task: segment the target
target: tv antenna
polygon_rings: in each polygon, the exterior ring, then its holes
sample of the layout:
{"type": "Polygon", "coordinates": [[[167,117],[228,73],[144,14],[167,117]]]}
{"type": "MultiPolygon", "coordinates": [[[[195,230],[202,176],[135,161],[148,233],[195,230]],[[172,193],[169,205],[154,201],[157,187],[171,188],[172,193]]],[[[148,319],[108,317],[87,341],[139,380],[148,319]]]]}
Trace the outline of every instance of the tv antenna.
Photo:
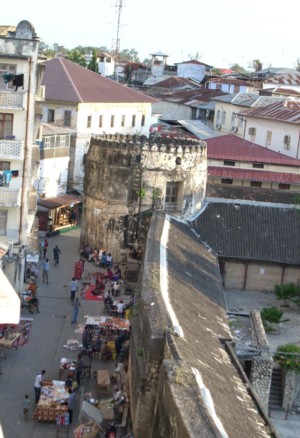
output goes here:
{"type": "Polygon", "coordinates": [[[117,27],[116,38],[113,40],[112,45],[112,53],[115,59],[115,65],[118,65],[120,61],[119,56],[120,58],[120,35],[121,17],[122,9],[124,6],[124,0],[116,0],[115,9],[116,9],[117,19],[117,27]]]}

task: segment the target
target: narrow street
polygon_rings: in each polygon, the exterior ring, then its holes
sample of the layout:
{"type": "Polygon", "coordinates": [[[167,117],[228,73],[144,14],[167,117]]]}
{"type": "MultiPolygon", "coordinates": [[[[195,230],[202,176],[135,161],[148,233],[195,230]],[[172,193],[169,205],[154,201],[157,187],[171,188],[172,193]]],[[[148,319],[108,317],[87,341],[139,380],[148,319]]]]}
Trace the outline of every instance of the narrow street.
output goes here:
{"type": "MultiPolygon", "coordinates": [[[[36,374],[42,370],[46,369],[46,379],[59,380],[59,369],[60,359],[63,357],[76,359],[79,351],[72,351],[63,347],[69,339],[75,339],[81,342],[81,334],[75,332],[77,325],[71,325],[72,308],[69,289],[63,286],[70,282],[74,273],[74,263],[79,260],[79,241],[80,229],[76,229],[49,239],[49,246],[47,255],[50,261],[49,278],[49,284],[43,284],[42,279],[42,268],[39,269],[38,288],[38,293],[40,313],[29,314],[28,310],[22,309],[21,317],[32,318],[33,320],[28,344],[17,349],[10,349],[6,359],[2,361],[2,372],[0,376],[1,394],[0,417],[1,424],[0,438],[32,438],[57,437],[57,428],[54,423],[40,422],[32,419],[35,406],[34,395],[34,383],[36,374]],[[29,420],[23,419],[23,409],[22,402],[25,394],[28,394],[31,402],[29,420]],[[53,249],[57,244],[61,251],[61,256],[59,265],[55,267],[53,261],[53,249]]],[[[69,427],[69,436],[73,436],[72,431],[78,424],[79,411],[85,390],[94,386],[93,370],[110,367],[114,369],[115,362],[111,361],[103,364],[100,358],[93,359],[91,378],[85,376],[80,387],[75,393],[75,404],[73,424],[69,427]]],[[[81,306],[78,317],[78,324],[83,324],[88,315],[97,316],[103,313],[103,301],[97,301],[81,300],[81,306]]]]}

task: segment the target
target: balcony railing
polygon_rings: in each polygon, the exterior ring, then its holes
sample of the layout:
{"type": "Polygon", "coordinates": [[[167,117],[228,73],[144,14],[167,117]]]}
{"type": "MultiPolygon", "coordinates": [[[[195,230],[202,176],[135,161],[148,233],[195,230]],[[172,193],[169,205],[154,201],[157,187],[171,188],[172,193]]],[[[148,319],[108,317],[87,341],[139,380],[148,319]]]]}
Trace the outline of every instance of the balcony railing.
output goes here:
{"type": "Polygon", "coordinates": [[[21,140],[12,140],[0,139],[0,160],[6,160],[4,159],[13,160],[22,160],[23,158],[23,141],[21,140]]]}
{"type": "Polygon", "coordinates": [[[165,202],[163,210],[165,211],[172,212],[181,212],[183,208],[182,204],[181,204],[174,202],[165,202]]]}
{"type": "Polygon", "coordinates": [[[3,187],[0,187],[0,207],[20,207],[21,189],[11,189],[3,187]]]}
{"type": "Polygon", "coordinates": [[[18,92],[12,91],[0,91],[0,109],[21,109],[21,111],[24,107],[24,103],[25,93],[18,92]]]}

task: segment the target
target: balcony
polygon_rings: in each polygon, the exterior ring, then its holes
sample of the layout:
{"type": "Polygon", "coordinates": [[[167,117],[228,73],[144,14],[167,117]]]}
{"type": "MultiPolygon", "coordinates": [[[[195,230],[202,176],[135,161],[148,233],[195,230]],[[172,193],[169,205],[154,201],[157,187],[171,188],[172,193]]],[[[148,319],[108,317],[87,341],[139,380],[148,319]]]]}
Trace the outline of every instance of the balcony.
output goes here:
{"type": "Polygon", "coordinates": [[[0,187],[0,207],[20,207],[21,189],[12,189],[4,187],[0,187]]]}
{"type": "Polygon", "coordinates": [[[23,160],[23,141],[21,140],[12,140],[0,139],[0,160],[23,160]]]}
{"type": "Polygon", "coordinates": [[[17,109],[22,110],[23,110],[25,106],[24,103],[25,96],[25,92],[5,91],[0,91],[0,109],[13,110],[17,109]]]}

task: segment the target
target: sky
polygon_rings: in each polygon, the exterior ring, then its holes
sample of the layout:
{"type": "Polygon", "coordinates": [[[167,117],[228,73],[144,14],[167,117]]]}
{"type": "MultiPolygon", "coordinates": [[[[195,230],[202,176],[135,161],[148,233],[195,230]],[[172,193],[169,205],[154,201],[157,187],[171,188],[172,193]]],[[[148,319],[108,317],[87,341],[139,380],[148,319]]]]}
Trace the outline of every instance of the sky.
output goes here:
{"type": "Polygon", "coordinates": [[[119,29],[120,50],[136,49],[141,62],[151,54],[160,51],[168,55],[168,64],[197,59],[216,68],[226,68],[235,63],[247,68],[253,59],[259,59],[265,68],[270,66],[293,68],[300,57],[300,34],[298,30],[298,0],[285,0],[284,4],[271,0],[254,0],[247,2],[236,0],[214,0],[210,2],[201,0],[83,0],[53,0],[47,3],[34,0],[15,0],[12,7],[1,7],[0,25],[16,25],[24,19],[31,22],[42,41],[51,46],[56,43],[70,49],[79,46],[106,46],[109,50],[115,45],[118,35],[118,14],[116,5],[122,4],[119,29]]]}

